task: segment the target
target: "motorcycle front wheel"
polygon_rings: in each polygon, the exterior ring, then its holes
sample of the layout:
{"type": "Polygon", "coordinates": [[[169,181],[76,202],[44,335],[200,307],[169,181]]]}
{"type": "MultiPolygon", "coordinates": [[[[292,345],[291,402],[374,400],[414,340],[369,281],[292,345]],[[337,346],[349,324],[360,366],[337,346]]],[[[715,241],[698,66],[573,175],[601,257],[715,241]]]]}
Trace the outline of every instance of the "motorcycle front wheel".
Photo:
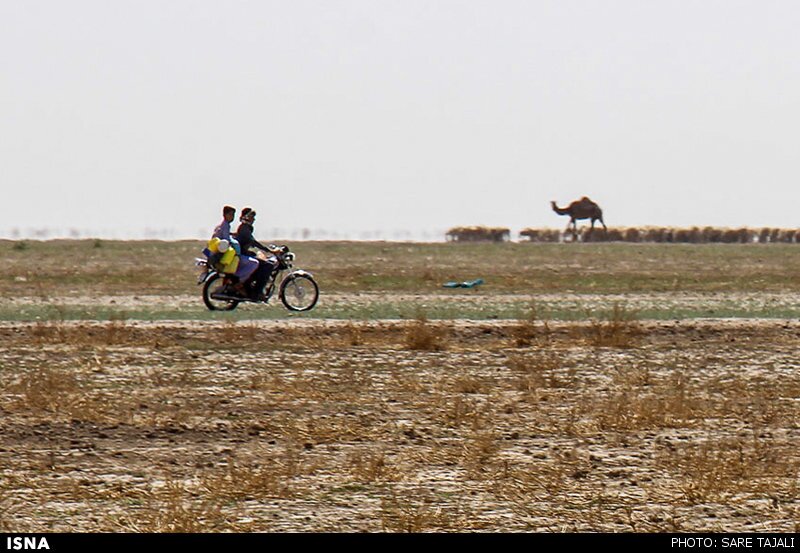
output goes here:
{"type": "Polygon", "coordinates": [[[279,296],[285,307],[291,311],[301,312],[311,310],[316,304],[319,297],[319,289],[317,284],[311,276],[306,274],[289,274],[283,281],[280,287],[279,296]]]}
{"type": "Polygon", "coordinates": [[[221,294],[225,287],[225,280],[222,275],[217,274],[210,277],[205,283],[203,287],[203,300],[208,309],[214,311],[230,311],[238,307],[239,301],[221,298],[217,300],[217,296],[221,294]]]}

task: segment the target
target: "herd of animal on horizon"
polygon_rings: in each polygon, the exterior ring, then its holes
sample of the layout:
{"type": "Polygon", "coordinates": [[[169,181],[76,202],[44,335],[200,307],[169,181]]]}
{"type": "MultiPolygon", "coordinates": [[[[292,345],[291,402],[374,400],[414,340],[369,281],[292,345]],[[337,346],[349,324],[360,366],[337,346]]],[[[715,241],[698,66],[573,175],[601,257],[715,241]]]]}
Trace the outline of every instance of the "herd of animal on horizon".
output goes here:
{"type": "MultiPolygon", "coordinates": [[[[563,234],[560,230],[531,228],[523,229],[519,234],[520,238],[533,242],[645,242],[668,243],[800,243],[800,229],[763,228],[753,229],[745,227],[732,229],[707,226],[686,228],[654,227],[636,228],[636,227],[609,229],[603,219],[603,212],[599,205],[588,197],[584,196],[565,207],[559,207],[555,201],[551,201],[551,207],[557,214],[569,216],[569,223],[563,234]],[[591,227],[578,229],[577,220],[591,220],[591,227]],[[598,220],[602,226],[602,232],[595,232],[595,224],[598,220]]],[[[446,238],[452,242],[467,242],[484,241],[501,242],[510,240],[510,229],[501,227],[469,226],[471,227],[454,227],[447,231],[446,238]]]]}

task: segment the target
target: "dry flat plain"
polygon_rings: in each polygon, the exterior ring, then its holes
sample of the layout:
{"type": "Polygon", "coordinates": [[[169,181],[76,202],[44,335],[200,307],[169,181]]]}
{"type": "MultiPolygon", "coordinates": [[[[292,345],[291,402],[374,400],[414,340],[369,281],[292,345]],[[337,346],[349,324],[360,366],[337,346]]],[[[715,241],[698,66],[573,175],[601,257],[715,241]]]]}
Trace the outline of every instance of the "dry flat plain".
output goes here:
{"type": "Polygon", "coordinates": [[[298,265],[314,273],[323,291],[318,308],[306,315],[289,315],[280,305],[244,306],[232,313],[208,313],[201,304],[192,261],[198,243],[55,242],[0,242],[5,269],[0,290],[0,529],[20,532],[49,531],[797,531],[800,526],[800,360],[800,245],[471,244],[297,243],[298,265]],[[487,283],[475,289],[445,290],[442,282],[482,277],[487,283]]]}

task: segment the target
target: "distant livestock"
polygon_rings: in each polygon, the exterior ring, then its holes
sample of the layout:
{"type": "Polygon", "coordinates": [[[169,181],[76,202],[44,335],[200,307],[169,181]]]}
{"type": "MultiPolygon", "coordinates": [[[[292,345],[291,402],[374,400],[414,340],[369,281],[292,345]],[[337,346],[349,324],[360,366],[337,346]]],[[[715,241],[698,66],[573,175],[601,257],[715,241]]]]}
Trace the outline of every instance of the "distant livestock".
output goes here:
{"type": "MultiPolygon", "coordinates": [[[[681,228],[649,227],[612,227],[601,233],[594,233],[588,228],[579,229],[576,235],[572,235],[572,229],[561,230],[549,228],[526,228],[520,231],[518,237],[520,241],[538,243],[557,243],[572,240],[583,242],[669,243],[701,244],[706,243],[758,244],[781,243],[800,243],[800,229],[763,228],[759,229],[742,228],[696,227],[681,228]]],[[[454,227],[447,231],[446,236],[447,241],[456,242],[509,242],[510,234],[509,228],[472,227],[454,227]]]]}
{"type": "Polygon", "coordinates": [[[469,227],[455,227],[447,231],[446,236],[447,241],[458,242],[505,242],[510,240],[510,230],[507,228],[496,228],[475,226],[469,227]]]}
{"type": "Polygon", "coordinates": [[[800,243],[800,229],[783,229],[765,228],[761,229],[739,228],[696,227],[684,228],[658,227],[621,227],[608,229],[603,233],[592,233],[590,229],[581,229],[575,236],[569,228],[563,232],[551,229],[526,228],[519,232],[520,240],[539,243],[552,242],[564,242],[571,239],[583,242],[618,242],[641,243],[686,243],[691,244],[714,243],[744,244],[757,243],[800,243]]]}
{"type": "Polygon", "coordinates": [[[590,235],[594,228],[595,222],[599,220],[606,232],[607,229],[603,219],[602,211],[599,205],[585,196],[579,200],[572,202],[565,208],[559,208],[554,200],[551,203],[552,208],[558,215],[568,215],[570,218],[570,222],[567,228],[572,227],[573,240],[577,240],[577,227],[576,220],[591,219],[591,224],[590,235]]]}

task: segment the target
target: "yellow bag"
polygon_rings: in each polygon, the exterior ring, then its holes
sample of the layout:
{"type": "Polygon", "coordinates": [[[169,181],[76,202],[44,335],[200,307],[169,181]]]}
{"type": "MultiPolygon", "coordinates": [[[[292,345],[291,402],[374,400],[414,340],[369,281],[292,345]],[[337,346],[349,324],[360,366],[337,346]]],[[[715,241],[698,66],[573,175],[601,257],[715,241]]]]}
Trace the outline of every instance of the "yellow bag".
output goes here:
{"type": "Polygon", "coordinates": [[[219,238],[215,237],[211,239],[210,239],[207,245],[208,250],[213,253],[218,253],[218,247],[220,240],[219,238]]]}
{"type": "Polygon", "coordinates": [[[209,258],[213,264],[215,269],[221,272],[231,274],[235,273],[238,268],[239,262],[239,257],[233,247],[228,247],[222,254],[219,250],[219,246],[222,239],[215,237],[208,241],[207,248],[213,255],[209,258]]]}
{"type": "Polygon", "coordinates": [[[235,273],[238,268],[240,258],[236,254],[235,250],[232,247],[223,254],[219,262],[222,267],[222,272],[230,274],[235,273]]]}

